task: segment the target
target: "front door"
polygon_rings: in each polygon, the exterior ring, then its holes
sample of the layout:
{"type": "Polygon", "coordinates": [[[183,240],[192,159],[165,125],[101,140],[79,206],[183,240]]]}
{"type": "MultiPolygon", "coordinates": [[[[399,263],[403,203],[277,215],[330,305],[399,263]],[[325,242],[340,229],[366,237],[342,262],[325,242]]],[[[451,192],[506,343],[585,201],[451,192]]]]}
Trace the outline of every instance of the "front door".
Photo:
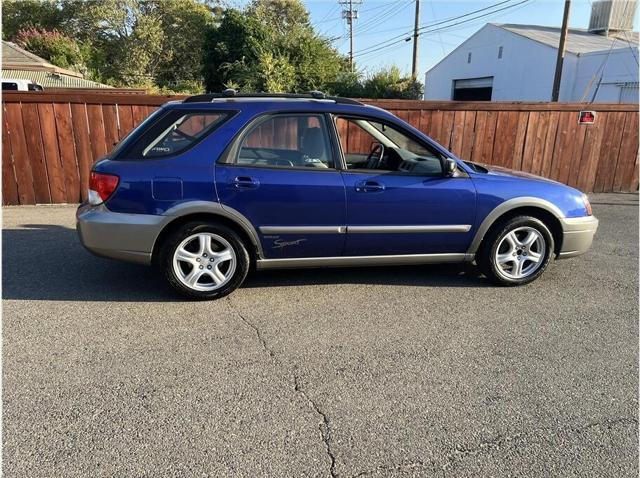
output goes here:
{"type": "Polygon", "coordinates": [[[260,237],[262,247],[266,258],[322,257],[341,255],[344,246],[346,217],[344,184],[332,150],[325,116],[317,114],[278,114],[261,117],[250,125],[226,163],[216,165],[215,177],[219,201],[244,215],[254,226],[260,237]]]}
{"type": "Polygon", "coordinates": [[[470,178],[461,171],[453,177],[445,177],[442,172],[442,155],[427,142],[405,130],[398,124],[393,125],[368,118],[341,117],[336,119],[336,127],[347,168],[343,173],[347,202],[347,238],[344,256],[464,253],[470,244],[475,216],[475,188],[470,178]]]}

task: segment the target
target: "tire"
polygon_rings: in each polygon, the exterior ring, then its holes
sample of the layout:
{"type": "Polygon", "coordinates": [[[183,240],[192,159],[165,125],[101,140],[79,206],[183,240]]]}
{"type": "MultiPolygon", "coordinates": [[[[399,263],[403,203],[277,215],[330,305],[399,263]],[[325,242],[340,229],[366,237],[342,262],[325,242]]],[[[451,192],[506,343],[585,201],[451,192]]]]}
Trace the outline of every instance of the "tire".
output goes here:
{"type": "Polygon", "coordinates": [[[501,223],[491,229],[484,238],[477,255],[477,264],[484,275],[494,283],[505,286],[514,286],[527,284],[537,279],[545,270],[554,254],[555,246],[553,236],[547,226],[539,219],[529,216],[517,216],[501,223]]]}
{"type": "Polygon", "coordinates": [[[158,267],[168,283],[176,292],[191,299],[208,300],[218,299],[230,293],[240,286],[246,278],[250,265],[250,258],[246,246],[236,232],[222,224],[190,222],[182,226],[168,236],[161,248],[158,267]]]}

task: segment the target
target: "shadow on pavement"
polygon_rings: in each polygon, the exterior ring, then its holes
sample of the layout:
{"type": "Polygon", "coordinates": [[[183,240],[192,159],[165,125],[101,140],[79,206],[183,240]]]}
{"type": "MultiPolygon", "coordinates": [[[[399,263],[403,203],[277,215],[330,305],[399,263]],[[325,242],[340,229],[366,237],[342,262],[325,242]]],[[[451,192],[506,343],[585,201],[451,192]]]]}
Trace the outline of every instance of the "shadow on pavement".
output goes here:
{"type": "Polygon", "coordinates": [[[253,288],[331,284],[341,285],[354,284],[411,286],[440,287],[484,287],[492,285],[483,278],[474,266],[469,264],[441,264],[431,265],[375,267],[310,269],[288,270],[273,270],[256,272],[249,277],[243,286],[245,288],[253,288]]]}
{"type": "MultiPolygon", "coordinates": [[[[28,224],[19,229],[3,229],[2,258],[3,270],[2,279],[3,299],[36,300],[168,302],[182,300],[166,286],[161,278],[149,267],[115,261],[94,256],[82,247],[74,229],[54,225],[38,224],[28,224]]],[[[481,287],[490,285],[479,274],[473,266],[466,264],[445,265],[357,268],[264,271],[252,273],[245,283],[243,288],[255,288],[325,284],[368,284],[449,287],[481,287]]]]}

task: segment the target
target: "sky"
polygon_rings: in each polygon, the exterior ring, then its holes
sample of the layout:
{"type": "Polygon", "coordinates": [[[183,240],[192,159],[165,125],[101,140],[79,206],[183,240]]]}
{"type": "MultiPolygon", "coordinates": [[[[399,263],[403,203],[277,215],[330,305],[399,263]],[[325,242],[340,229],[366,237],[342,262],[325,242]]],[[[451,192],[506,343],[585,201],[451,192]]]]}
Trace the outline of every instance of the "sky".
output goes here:
{"type": "MultiPolygon", "coordinates": [[[[475,0],[421,0],[420,25],[429,25],[497,4],[494,8],[438,26],[440,28],[485,14],[489,15],[438,31],[426,32],[419,37],[419,77],[465,40],[487,23],[517,23],[561,27],[564,4],[564,0],[495,0],[491,1],[475,0]]],[[[354,49],[357,68],[368,73],[395,64],[405,73],[410,72],[412,59],[412,41],[406,42],[402,39],[412,35],[415,12],[415,0],[362,0],[358,8],[359,18],[354,21],[354,49]],[[392,45],[379,44],[393,38],[397,43],[392,45]]],[[[333,44],[341,53],[348,54],[349,48],[347,21],[341,18],[342,7],[337,0],[309,0],[303,1],[310,13],[312,23],[318,32],[331,39],[333,44]]],[[[592,0],[573,0],[571,4],[570,28],[588,28],[592,0]]],[[[638,31],[638,14],[633,28],[638,31]]]]}

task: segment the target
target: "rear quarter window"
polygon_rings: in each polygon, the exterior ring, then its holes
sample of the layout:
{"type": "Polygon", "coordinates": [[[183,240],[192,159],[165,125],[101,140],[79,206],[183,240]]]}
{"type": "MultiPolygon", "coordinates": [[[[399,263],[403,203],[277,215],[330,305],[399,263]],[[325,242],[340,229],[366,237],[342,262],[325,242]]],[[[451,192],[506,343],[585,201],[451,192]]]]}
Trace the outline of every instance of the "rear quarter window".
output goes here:
{"type": "Polygon", "coordinates": [[[118,154],[118,159],[158,159],[173,156],[185,152],[216,129],[230,117],[230,113],[226,111],[190,111],[175,109],[169,111],[158,119],[145,126],[145,130],[140,133],[138,139],[134,141],[132,145],[118,154]]]}

